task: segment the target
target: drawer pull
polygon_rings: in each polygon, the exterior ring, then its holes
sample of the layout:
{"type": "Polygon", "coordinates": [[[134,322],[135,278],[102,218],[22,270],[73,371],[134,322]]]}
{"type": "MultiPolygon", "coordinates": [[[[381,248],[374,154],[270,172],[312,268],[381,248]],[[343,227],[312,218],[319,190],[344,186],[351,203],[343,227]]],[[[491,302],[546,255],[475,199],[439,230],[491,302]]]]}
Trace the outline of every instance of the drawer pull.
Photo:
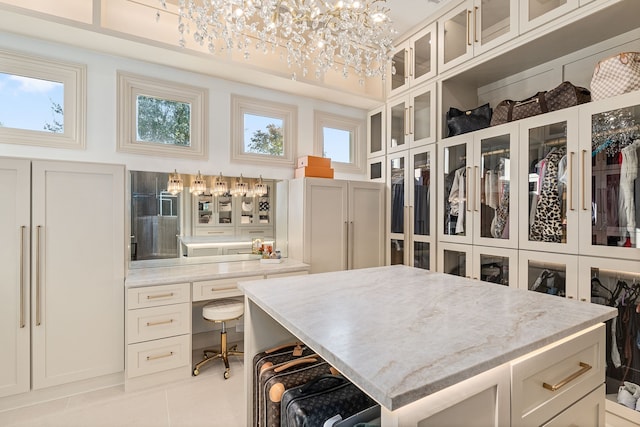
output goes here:
{"type": "Polygon", "coordinates": [[[171,324],[173,321],[173,319],[169,319],[169,320],[153,322],[147,322],[146,326],[156,326],[160,325],[171,324]]]}
{"type": "Polygon", "coordinates": [[[237,288],[237,286],[229,286],[231,287],[217,288],[211,288],[211,292],[215,292],[231,290],[236,290],[237,288]]]}
{"type": "Polygon", "coordinates": [[[573,374],[564,379],[557,384],[551,385],[545,382],[543,385],[544,388],[551,391],[555,391],[559,389],[567,384],[585,373],[593,367],[588,364],[583,362],[579,362],[581,369],[573,374]]]}
{"type": "Polygon", "coordinates": [[[148,361],[155,360],[163,358],[165,358],[173,356],[174,352],[172,351],[170,352],[165,354],[154,356],[147,356],[146,359],[148,361]]]}
{"type": "Polygon", "coordinates": [[[147,295],[147,299],[153,299],[164,298],[168,298],[174,296],[174,293],[172,292],[171,293],[152,295],[147,295]]]}

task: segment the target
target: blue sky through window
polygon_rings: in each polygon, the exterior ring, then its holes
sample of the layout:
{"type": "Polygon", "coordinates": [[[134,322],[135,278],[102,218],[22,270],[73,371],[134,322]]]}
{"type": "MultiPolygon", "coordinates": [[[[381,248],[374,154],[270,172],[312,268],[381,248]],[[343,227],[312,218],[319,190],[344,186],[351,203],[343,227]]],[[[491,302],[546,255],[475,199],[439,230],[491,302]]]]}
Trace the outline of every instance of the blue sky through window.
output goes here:
{"type": "Polygon", "coordinates": [[[63,124],[64,120],[62,116],[53,112],[52,107],[54,103],[64,107],[64,84],[57,82],[14,75],[10,74],[0,73],[0,123],[5,127],[48,132],[45,128],[45,124],[54,125],[55,121],[63,124]]]}
{"type": "Polygon", "coordinates": [[[270,124],[274,124],[278,127],[282,128],[284,123],[282,119],[244,113],[244,151],[249,153],[253,151],[248,147],[251,143],[251,138],[256,131],[260,130],[268,134],[267,126],[270,124]]]}
{"type": "Polygon", "coordinates": [[[350,152],[352,135],[350,131],[327,127],[323,127],[323,131],[324,157],[330,158],[334,161],[346,163],[352,163],[350,152]]]}

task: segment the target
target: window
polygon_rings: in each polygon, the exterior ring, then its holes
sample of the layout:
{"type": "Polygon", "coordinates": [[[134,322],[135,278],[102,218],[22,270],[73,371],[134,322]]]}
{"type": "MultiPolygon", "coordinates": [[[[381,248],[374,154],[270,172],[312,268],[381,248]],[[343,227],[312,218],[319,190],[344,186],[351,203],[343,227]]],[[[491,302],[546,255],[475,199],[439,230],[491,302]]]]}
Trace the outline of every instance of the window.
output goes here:
{"type": "Polygon", "coordinates": [[[314,151],[316,155],[332,159],[332,167],[337,171],[351,173],[365,173],[364,157],[362,140],[364,125],[364,120],[357,119],[316,111],[315,114],[315,130],[314,151]]]}
{"type": "Polygon", "coordinates": [[[85,145],[85,84],[86,68],[82,65],[66,63],[4,51],[0,51],[0,137],[3,142],[63,148],[83,149],[85,145]]]}
{"type": "Polygon", "coordinates": [[[207,89],[118,72],[118,151],[152,155],[157,155],[195,159],[206,159],[208,149],[207,126],[208,121],[206,116],[208,101],[208,93],[207,89]]]}
{"type": "Polygon", "coordinates": [[[231,100],[232,118],[232,160],[254,163],[269,163],[293,165],[295,158],[293,139],[296,134],[297,108],[294,106],[265,101],[233,95],[231,100]]]}

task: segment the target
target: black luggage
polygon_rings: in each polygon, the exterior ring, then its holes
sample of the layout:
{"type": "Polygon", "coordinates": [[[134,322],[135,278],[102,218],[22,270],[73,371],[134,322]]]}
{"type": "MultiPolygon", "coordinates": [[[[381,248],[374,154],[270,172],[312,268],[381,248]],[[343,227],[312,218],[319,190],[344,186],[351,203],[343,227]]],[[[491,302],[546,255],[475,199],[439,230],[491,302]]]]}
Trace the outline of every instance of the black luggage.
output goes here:
{"type": "Polygon", "coordinates": [[[336,423],[340,420],[345,419],[367,409],[378,405],[373,400],[352,383],[342,376],[325,375],[301,386],[290,389],[283,393],[281,407],[281,427],[323,427],[328,420],[332,420],[329,425],[336,423]]]}
{"type": "Polygon", "coordinates": [[[269,349],[255,355],[253,361],[253,426],[258,426],[258,400],[259,380],[261,371],[275,365],[290,361],[297,358],[308,356],[315,353],[303,344],[298,342],[294,342],[269,349]]]}
{"type": "Polygon", "coordinates": [[[267,368],[262,370],[259,379],[258,402],[258,427],[280,427],[280,418],[281,399],[283,394],[287,389],[301,385],[323,375],[331,375],[334,371],[332,367],[317,355],[307,356],[267,368]]]}

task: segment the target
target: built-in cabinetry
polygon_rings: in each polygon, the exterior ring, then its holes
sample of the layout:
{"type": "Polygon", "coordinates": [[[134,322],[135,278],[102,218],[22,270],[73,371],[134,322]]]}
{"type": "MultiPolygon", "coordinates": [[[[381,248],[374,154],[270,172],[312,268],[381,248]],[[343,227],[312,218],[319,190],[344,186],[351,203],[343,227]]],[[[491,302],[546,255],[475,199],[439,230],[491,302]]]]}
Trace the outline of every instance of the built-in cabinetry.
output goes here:
{"type": "Polygon", "coordinates": [[[390,75],[388,79],[388,93],[391,95],[398,93],[430,79],[436,75],[436,24],[434,23],[422,29],[410,38],[398,46],[392,57],[390,75]]]}
{"type": "Polygon", "coordinates": [[[387,120],[388,142],[387,153],[403,150],[436,141],[436,103],[435,84],[431,83],[416,87],[406,94],[389,100],[386,114],[387,120]]]}
{"type": "Polygon", "coordinates": [[[435,202],[434,198],[435,190],[435,143],[418,148],[393,153],[388,156],[388,181],[387,204],[389,208],[389,213],[387,225],[388,236],[387,247],[387,265],[403,264],[425,269],[434,269],[436,256],[435,245],[435,202]]]}
{"type": "Polygon", "coordinates": [[[471,278],[502,285],[515,287],[518,283],[518,251],[514,249],[487,246],[471,245],[458,243],[438,242],[438,271],[463,277],[471,278]]]}
{"type": "Polygon", "coordinates": [[[115,165],[0,158],[0,176],[3,183],[0,192],[3,207],[0,211],[0,247],[2,294],[0,301],[0,337],[4,347],[0,355],[0,397],[115,374],[120,376],[111,382],[121,381],[123,366],[124,324],[123,299],[125,234],[124,223],[124,166],[115,165]]]}
{"type": "Polygon", "coordinates": [[[301,257],[303,262],[310,264],[312,273],[378,266],[384,264],[384,233],[385,227],[384,188],[382,183],[335,180],[319,178],[304,178],[291,180],[280,185],[288,185],[289,196],[288,241],[289,254],[301,257]]]}
{"type": "Polygon", "coordinates": [[[249,193],[234,195],[230,193],[218,196],[207,193],[192,196],[193,202],[193,236],[234,236],[243,238],[262,237],[268,237],[273,238],[275,217],[274,188],[273,182],[264,180],[269,192],[260,196],[249,193]]]}

